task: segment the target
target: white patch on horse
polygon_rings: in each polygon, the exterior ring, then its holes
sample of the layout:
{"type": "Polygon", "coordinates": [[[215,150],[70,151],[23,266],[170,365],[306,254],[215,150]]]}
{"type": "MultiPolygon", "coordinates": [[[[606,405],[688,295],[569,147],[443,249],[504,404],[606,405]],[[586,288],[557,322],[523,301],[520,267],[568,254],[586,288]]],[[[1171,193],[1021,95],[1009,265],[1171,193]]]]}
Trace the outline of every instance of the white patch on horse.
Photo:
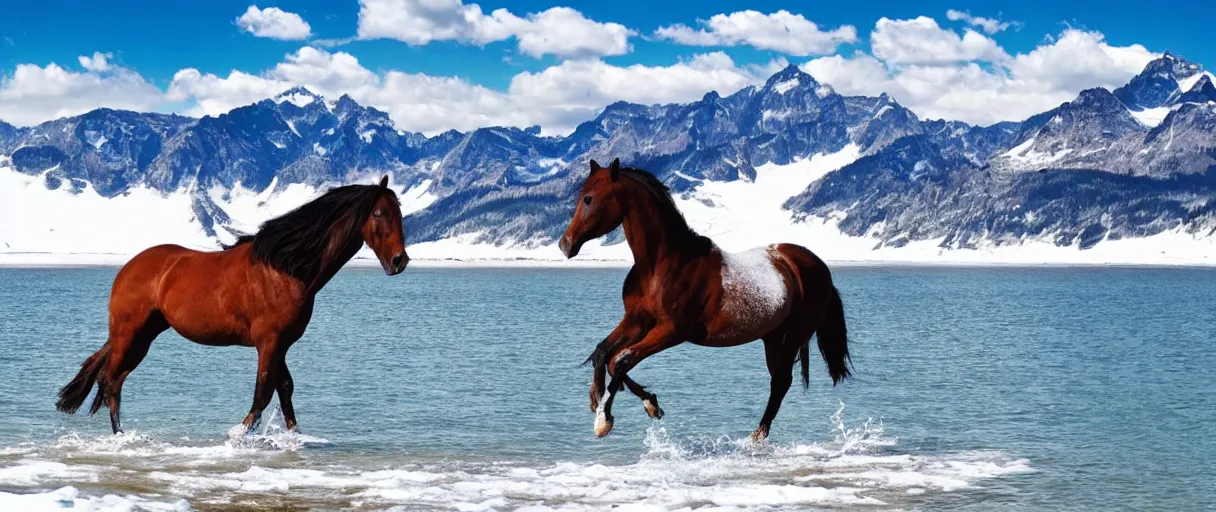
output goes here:
{"type": "Polygon", "coordinates": [[[608,419],[607,414],[606,407],[613,394],[610,390],[602,398],[597,408],[596,417],[594,424],[594,430],[597,435],[601,437],[611,430],[611,424],[608,419]]]}
{"type": "Polygon", "coordinates": [[[788,294],[785,281],[774,265],[774,260],[780,256],[772,245],[737,253],[722,252],[723,260],[722,277],[723,297],[722,312],[731,320],[734,327],[729,334],[741,336],[754,334],[758,336],[763,334],[763,327],[769,325],[786,304],[788,294]]]}

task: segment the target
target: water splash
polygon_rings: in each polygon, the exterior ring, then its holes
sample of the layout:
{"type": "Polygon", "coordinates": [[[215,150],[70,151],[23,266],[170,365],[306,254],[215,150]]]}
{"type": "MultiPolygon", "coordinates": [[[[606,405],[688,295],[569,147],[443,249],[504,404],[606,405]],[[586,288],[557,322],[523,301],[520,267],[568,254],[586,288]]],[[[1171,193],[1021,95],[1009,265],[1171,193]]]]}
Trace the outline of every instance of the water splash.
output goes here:
{"type": "Polygon", "coordinates": [[[328,440],[323,438],[301,434],[297,431],[287,429],[280,407],[276,406],[268,411],[266,417],[249,432],[242,424],[238,424],[229,429],[225,444],[235,449],[280,451],[293,452],[300,450],[307,445],[328,444],[328,440]]]}
{"type": "Polygon", "coordinates": [[[901,454],[895,439],[885,433],[882,423],[871,419],[848,422],[843,402],[829,419],[832,429],[820,441],[787,443],[753,442],[749,436],[684,436],[664,426],[648,428],[643,443],[645,449],[636,462],[616,465],[568,461],[535,465],[508,463],[482,464],[453,461],[412,461],[405,458],[385,468],[383,459],[345,458],[342,464],[312,465],[287,453],[315,440],[286,430],[277,411],[270,411],[264,424],[241,438],[200,446],[181,446],[181,439],[168,444],[134,432],[92,440],[72,434],[60,439],[59,466],[31,465],[11,470],[31,475],[29,481],[43,490],[121,473],[142,488],[163,489],[152,501],[167,495],[185,498],[191,502],[262,506],[267,503],[331,503],[334,508],[454,508],[472,510],[516,509],[529,506],[578,509],[623,507],[665,509],[731,508],[736,510],[901,505],[912,495],[922,504],[939,494],[979,486],[983,481],[1032,470],[1028,462],[993,451],[927,455],[901,454]],[[120,454],[92,467],[80,465],[79,453],[120,454]],[[66,470],[80,470],[81,474],[67,475],[66,470]]]}
{"type": "Polygon", "coordinates": [[[835,453],[836,457],[850,453],[861,453],[868,452],[878,447],[893,446],[897,444],[897,438],[890,438],[884,437],[885,431],[884,426],[881,420],[876,423],[873,419],[868,417],[857,427],[849,428],[846,424],[844,418],[845,405],[844,401],[838,401],[838,409],[830,418],[835,430],[834,445],[838,446],[835,453]]]}
{"type": "Polygon", "coordinates": [[[818,455],[826,457],[839,457],[844,455],[873,453],[884,447],[896,446],[897,438],[887,437],[883,423],[868,417],[851,427],[845,421],[845,404],[840,400],[838,409],[829,418],[833,428],[833,439],[827,442],[795,443],[784,445],[773,443],[767,440],[755,441],[749,436],[737,438],[725,435],[713,436],[690,436],[677,440],[662,426],[650,426],[642,442],[647,449],[642,459],[690,459],[700,457],[741,456],[760,456],[777,457],[789,455],[818,455]]]}

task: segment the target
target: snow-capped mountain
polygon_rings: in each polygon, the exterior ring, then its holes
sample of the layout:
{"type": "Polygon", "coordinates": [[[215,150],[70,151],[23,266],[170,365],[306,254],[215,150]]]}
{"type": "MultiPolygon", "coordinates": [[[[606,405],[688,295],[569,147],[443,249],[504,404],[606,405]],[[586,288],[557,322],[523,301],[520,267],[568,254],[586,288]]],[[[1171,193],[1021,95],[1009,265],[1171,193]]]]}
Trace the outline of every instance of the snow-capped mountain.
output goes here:
{"type": "Polygon", "coordinates": [[[954,121],[923,120],[885,94],[878,97],[843,96],[792,65],[764,82],[724,97],[712,91],[693,103],[658,105],[614,103],[564,137],[542,137],[538,128],[488,127],[465,133],[450,131],[431,137],[396,130],[386,114],[345,97],[330,101],[300,87],[219,116],[200,119],[102,109],[21,129],[0,122],[0,201],[0,247],[0,254],[79,252],[133,253],[157,239],[209,247],[309,199],[325,186],[390,174],[408,212],[407,231],[410,243],[451,248],[488,248],[481,256],[546,247],[564,230],[589,159],[612,160],[650,170],[671,186],[694,226],[735,245],[770,243],[768,236],[785,235],[809,246],[852,247],[842,258],[895,257],[891,250],[989,250],[1038,244],[1082,250],[1169,232],[1206,239],[1215,226],[1216,184],[1207,178],[1216,167],[1216,90],[1210,73],[1167,52],[1119,90],[1089,89],[1072,101],[1025,120],[980,127],[954,121]]]}
{"type": "Polygon", "coordinates": [[[1148,64],[1144,70],[1125,85],[1115,90],[1114,95],[1131,110],[1138,111],[1169,106],[1177,102],[1180,95],[1190,90],[1201,76],[1207,75],[1198,64],[1185,61],[1167,52],[1161,57],[1148,64]]]}

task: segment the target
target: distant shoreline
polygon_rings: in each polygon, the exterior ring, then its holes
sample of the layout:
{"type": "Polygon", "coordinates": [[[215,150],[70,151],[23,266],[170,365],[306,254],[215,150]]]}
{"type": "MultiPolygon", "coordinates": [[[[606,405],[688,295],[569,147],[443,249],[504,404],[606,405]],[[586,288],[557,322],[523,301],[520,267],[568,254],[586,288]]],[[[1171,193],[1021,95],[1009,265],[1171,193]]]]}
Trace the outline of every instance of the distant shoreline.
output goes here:
{"type": "MultiPolygon", "coordinates": [[[[1022,262],[1000,261],[987,262],[948,260],[935,261],[891,260],[826,260],[827,265],[838,268],[1117,268],[1216,268],[1216,261],[1186,261],[1172,262],[1155,261],[1143,263],[1133,262],[1022,262]]],[[[518,268],[563,269],[628,268],[632,265],[631,261],[619,259],[580,259],[568,260],[513,257],[498,258],[414,258],[410,263],[411,268],[518,268]]],[[[121,267],[131,258],[127,255],[86,253],[78,254],[44,253],[0,253],[0,269],[121,267]]],[[[379,263],[373,259],[357,258],[350,261],[344,268],[367,269],[379,269],[379,263]]]]}

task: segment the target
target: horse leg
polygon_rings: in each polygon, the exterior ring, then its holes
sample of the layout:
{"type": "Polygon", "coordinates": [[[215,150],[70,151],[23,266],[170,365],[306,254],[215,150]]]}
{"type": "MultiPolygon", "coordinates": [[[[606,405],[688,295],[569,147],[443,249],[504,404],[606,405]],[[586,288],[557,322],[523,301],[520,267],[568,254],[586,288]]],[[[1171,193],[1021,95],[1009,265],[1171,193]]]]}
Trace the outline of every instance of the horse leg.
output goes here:
{"type": "Polygon", "coordinates": [[[153,340],[170,326],[158,311],[152,311],[134,329],[129,324],[120,320],[116,321],[111,333],[111,350],[99,380],[99,388],[94,411],[103,399],[109,410],[112,432],[117,435],[122,432],[120,416],[121,396],[122,388],[128,375],[143,361],[153,340]]]}
{"type": "Polygon", "coordinates": [[[278,367],[278,376],[277,391],[286,426],[289,431],[293,431],[297,429],[297,424],[291,399],[294,385],[293,381],[284,359],[278,367]]]}
{"type": "Polygon", "coordinates": [[[611,431],[613,423],[611,408],[614,397],[624,383],[624,378],[630,370],[647,357],[678,344],[683,341],[672,324],[663,323],[655,326],[640,341],[624,347],[617,351],[608,364],[608,371],[612,376],[607,392],[598,405],[594,429],[597,436],[604,437],[611,431]]]}
{"type": "Polygon", "coordinates": [[[251,431],[260,421],[263,410],[267,407],[277,386],[277,374],[282,362],[282,356],[279,352],[277,344],[258,345],[258,367],[252,406],[248,414],[241,423],[245,433],[251,431]]]}
{"type": "MultiPolygon", "coordinates": [[[[615,347],[630,343],[639,337],[640,326],[626,315],[617,328],[602,341],[588,359],[594,366],[594,372],[590,395],[590,404],[592,412],[597,412],[603,394],[602,390],[606,384],[608,356],[614,351],[615,347]]],[[[643,400],[643,405],[649,417],[656,419],[661,419],[664,413],[658,405],[657,396],[646,391],[644,387],[624,374],[623,381],[630,391],[643,400]]]]}
{"type": "Polygon", "coordinates": [[[640,384],[633,380],[627,375],[622,377],[624,384],[633,394],[642,399],[644,408],[648,416],[654,419],[662,419],[664,413],[658,404],[657,395],[650,393],[640,384]]]}
{"type": "Polygon", "coordinates": [[[590,408],[593,413],[597,411],[607,382],[608,371],[607,373],[608,358],[618,347],[632,342],[640,338],[640,326],[627,314],[618,325],[605,339],[598,344],[596,348],[586,361],[593,365],[593,378],[590,389],[590,408]]]}
{"type": "Polygon", "coordinates": [[[783,400],[793,381],[792,370],[798,346],[791,347],[786,343],[787,337],[785,332],[780,329],[769,334],[763,338],[765,350],[766,363],[770,374],[770,396],[766,409],[758,427],[751,436],[754,441],[760,441],[766,439],[769,433],[771,424],[778,412],[783,400]]]}

